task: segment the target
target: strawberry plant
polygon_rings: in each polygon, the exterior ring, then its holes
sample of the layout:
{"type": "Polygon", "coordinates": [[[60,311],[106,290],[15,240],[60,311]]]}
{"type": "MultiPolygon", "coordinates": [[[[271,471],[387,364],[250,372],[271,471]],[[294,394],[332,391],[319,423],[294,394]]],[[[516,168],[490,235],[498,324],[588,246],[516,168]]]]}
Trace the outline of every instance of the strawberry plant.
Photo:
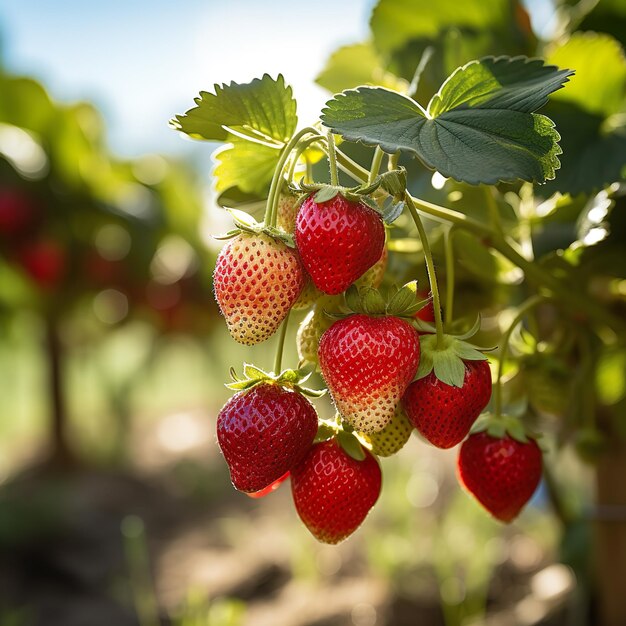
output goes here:
{"type": "MultiPolygon", "coordinates": [[[[216,203],[230,212],[235,222],[215,271],[215,294],[232,335],[243,344],[261,344],[280,327],[273,372],[264,375],[261,389],[296,396],[302,377],[315,366],[337,411],[334,419],[319,418],[315,442],[308,436],[304,457],[277,435],[272,438],[269,473],[240,490],[263,492],[289,472],[296,510],[316,539],[335,544],[355,531],[375,503],[381,486],[378,460],[404,448],[413,429],[436,448],[458,447],[458,475],[461,485],[499,521],[512,522],[531,498],[543,475],[557,514],[566,528],[579,513],[564,505],[551,469],[559,449],[572,444],[584,460],[598,462],[600,519],[623,515],[626,493],[610,476],[610,467],[623,467],[626,400],[623,217],[617,208],[624,205],[626,64],[619,42],[607,34],[575,33],[546,47],[534,36],[525,10],[517,2],[467,3],[379,0],[371,17],[372,41],[338,49],[317,81],[332,93],[317,119],[298,130],[295,97],[283,78],[266,75],[244,84],[217,85],[197,98],[194,107],[171,121],[173,128],[191,137],[225,144],[214,153],[216,203]],[[290,316],[302,315],[296,339],[300,363],[281,371],[283,348],[290,316]],[[608,75],[597,72],[596,59],[602,59],[608,75]],[[250,215],[261,202],[265,215],[250,215]]],[[[233,438],[281,418],[283,408],[277,401],[275,417],[234,408],[233,420],[247,423],[233,438]]],[[[600,602],[606,623],[614,626],[626,620],[607,579],[600,602]]],[[[244,465],[269,450],[255,442],[240,449],[244,465]]],[[[600,558],[606,561],[609,533],[599,533],[600,558]]],[[[219,440],[232,472],[231,445],[219,440]]],[[[626,578],[624,567],[612,566],[613,578],[626,578]]],[[[224,407],[229,413],[242,397],[238,395],[224,407]]],[[[317,403],[319,413],[327,409],[327,400],[317,403]]],[[[568,17],[573,32],[577,17],[568,17]]],[[[244,471],[256,476],[258,466],[244,471]]]]}

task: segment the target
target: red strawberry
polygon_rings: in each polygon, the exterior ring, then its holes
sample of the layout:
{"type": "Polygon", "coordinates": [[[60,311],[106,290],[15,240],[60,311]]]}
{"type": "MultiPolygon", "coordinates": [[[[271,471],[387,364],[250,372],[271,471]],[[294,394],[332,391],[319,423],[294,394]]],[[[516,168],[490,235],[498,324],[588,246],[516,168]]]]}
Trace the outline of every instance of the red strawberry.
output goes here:
{"type": "Polygon", "coordinates": [[[432,370],[427,376],[410,384],[402,400],[405,411],[409,419],[421,435],[438,448],[449,448],[455,446],[465,438],[476,419],[488,403],[491,396],[491,374],[487,360],[479,361],[465,361],[465,376],[461,388],[446,384],[437,378],[432,370]]]}
{"type": "Polygon", "coordinates": [[[266,340],[277,330],[301,292],[305,283],[305,274],[297,252],[283,243],[264,234],[241,233],[227,244],[219,254],[213,276],[215,295],[221,311],[225,318],[231,336],[237,341],[246,345],[253,345],[266,340]]]}
{"type": "Polygon", "coordinates": [[[319,203],[310,195],[303,203],[297,215],[295,237],[296,243],[304,265],[317,288],[328,294],[340,294],[381,258],[385,240],[385,232],[382,219],[378,213],[363,203],[348,200],[338,193],[333,199],[319,203]]]}
{"type": "Polygon", "coordinates": [[[313,441],[317,431],[317,415],[311,403],[302,394],[272,383],[261,383],[248,390],[239,392],[228,401],[219,413],[217,421],[217,438],[230,470],[231,479],[236,489],[246,492],[257,492],[264,489],[280,478],[302,459],[313,441]]]}
{"type": "Polygon", "coordinates": [[[264,497],[277,490],[284,481],[290,476],[290,472],[286,472],[283,476],[273,482],[265,488],[259,491],[245,494],[251,498],[258,499],[264,497]]]}
{"type": "Polygon", "coordinates": [[[22,234],[30,228],[36,220],[38,211],[36,206],[31,198],[19,189],[5,188],[0,190],[0,235],[13,236],[22,234]]]}
{"type": "Polygon", "coordinates": [[[66,271],[66,253],[60,243],[52,239],[40,239],[26,244],[17,250],[16,259],[19,264],[30,277],[43,289],[52,289],[60,283],[66,271]]]}
{"type": "Polygon", "coordinates": [[[376,263],[369,268],[355,283],[357,288],[368,287],[377,288],[382,284],[387,266],[388,262],[388,250],[386,246],[384,246],[381,256],[376,263]]]}
{"type": "Polygon", "coordinates": [[[458,462],[458,473],[460,482],[495,518],[507,523],[514,519],[533,494],[540,480],[542,471],[542,453],[534,438],[523,443],[507,435],[501,438],[496,438],[484,432],[471,435],[461,446],[458,462]]]}
{"type": "MultiPolygon", "coordinates": [[[[431,323],[435,322],[434,308],[433,301],[431,300],[415,314],[415,318],[431,323]]],[[[424,290],[417,290],[417,295],[423,299],[428,298],[432,296],[431,292],[424,290]]]]}
{"type": "Polygon", "coordinates": [[[292,492],[296,509],[302,521],[313,535],[321,542],[332,544],[338,543],[354,532],[360,525],[376,502],[380,494],[382,478],[378,462],[370,453],[364,450],[365,458],[361,461],[357,461],[346,453],[334,439],[312,445],[303,461],[291,471],[292,492]]]}
{"type": "Polygon", "coordinates": [[[394,415],[397,406],[407,387],[415,375],[419,363],[420,347],[417,331],[407,322],[397,317],[389,316],[371,317],[360,313],[334,323],[321,337],[318,353],[320,368],[336,406],[342,417],[357,430],[366,434],[382,430],[394,415]]]}

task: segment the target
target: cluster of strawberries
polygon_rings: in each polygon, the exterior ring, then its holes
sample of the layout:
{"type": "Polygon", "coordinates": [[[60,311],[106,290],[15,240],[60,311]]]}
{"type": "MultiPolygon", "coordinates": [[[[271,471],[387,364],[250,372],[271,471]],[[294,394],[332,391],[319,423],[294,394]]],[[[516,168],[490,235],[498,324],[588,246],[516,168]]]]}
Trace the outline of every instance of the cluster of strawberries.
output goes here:
{"type": "Polygon", "coordinates": [[[312,309],[298,328],[298,350],[302,361],[317,364],[338,412],[335,421],[320,421],[307,395],[320,395],[302,386],[313,368],[268,373],[246,364],[243,378],[237,378],[228,386],[237,392],[220,411],[217,423],[218,442],[227,462],[235,488],[256,497],[269,493],[290,475],[295,508],[305,525],[320,542],[338,543],[357,529],[379,497],[382,480],[378,458],[396,454],[407,442],[414,428],[428,441],[439,448],[449,448],[463,441],[458,464],[460,482],[496,517],[507,522],[513,519],[532,495],[541,476],[541,453],[535,441],[503,418],[482,420],[482,427],[474,424],[491,398],[491,372],[483,354],[460,337],[427,333],[417,320],[427,318],[433,304],[420,299],[414,284],[390,288],[386,298],[378,291],[386,269],[385,227],[380,213],[368,203],[334,189],[301,197],[283,193],[279,199],[277,229],[234,216],[239,229],[220,252],[214,274],[214,290],[232,338],[246,345],[258,344],[274,334],[292,309],[312,309]]]}

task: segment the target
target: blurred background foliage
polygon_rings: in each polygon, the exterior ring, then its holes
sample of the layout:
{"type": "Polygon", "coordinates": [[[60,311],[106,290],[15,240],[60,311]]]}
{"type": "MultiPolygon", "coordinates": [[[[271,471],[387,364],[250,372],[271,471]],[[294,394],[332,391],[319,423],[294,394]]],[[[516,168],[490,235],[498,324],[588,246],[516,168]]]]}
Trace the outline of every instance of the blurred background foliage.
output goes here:
{"type": "MultiPolygon", "coordinates": [[[[608,626],[623,624],[623,564],[625,491],[619,480],[626,470],[626,349],[622,330],[546,304],[514,338],[514,356],[505,369],[508,405],[546,433],[548,474],[527,512],[510,528],[496,524],[455,485],[453,452],[435,451],[416,438],[398,456],[385,461],[382,499],[355,538],[337,548],[316,544],[296,519],[287,487],[259,502],[232,491],[214,439],[214,417],[229,394],[222,386],[229,366],[253,360],[262,367],[272,365],[275,340],[253,351],[230,341],[211,294],[211,273],[217,249],[209,234],[226,230],[230,223],[217,204],[260,210],[271,175],[269,168],[239,168],[236,159],[208,180],[209,146],[202,167],[156,153],[125,160],[110,152],[102,116],[92,104],[56,102],[40,81],[0,72],[0,480],[0,626],[93,624],[207,626],[431,624],[462,625],[600,624],[596,609],[603,606],[608,626]]],[[[424,105],[454,68],[482,55],[536,55],[578,73],[542,112],[555,120],[564,152],[558,178],[542,186],[500,185],[496,192],[447,180],[407,160],[411,193],[490,224],[494,211],[523,254],[581,296],[596,301],[615,318],[626,319],[625,183],[626,167],[626,9],[620,0],[561,2],[380,0],[372,9],[368,39],[339,47],[321,68],[316,82],[330,93],[368,83],[406,91],[421,60],[428,57],[415,98],[424,105]],[[551,32],[534,32],[528,12],[551,17],[551,32]]],[[[482,315],[481,345],[497,345],[515,307],[534,289],[521,270],[475,236],[429,219],[428,224],[443,290],[446,286],[444,251],[447,236],[454,250],[454,310],[462,327],[482,315]]],[[[427,283],[419,246],[409,221],[400,218],[392,227],[388,276],[427,283]]],[[[367,167],[371,150],[343,143],[342,150],[367,167]]],[[[296,363],[294,315],[284,363],[296,363]]],[[[327,164],[321,159],[313,169],[318,180],[327,180],[327,164]]],[[[328,400],[317,402],[322,417],[331,414],[328,400]]]]}

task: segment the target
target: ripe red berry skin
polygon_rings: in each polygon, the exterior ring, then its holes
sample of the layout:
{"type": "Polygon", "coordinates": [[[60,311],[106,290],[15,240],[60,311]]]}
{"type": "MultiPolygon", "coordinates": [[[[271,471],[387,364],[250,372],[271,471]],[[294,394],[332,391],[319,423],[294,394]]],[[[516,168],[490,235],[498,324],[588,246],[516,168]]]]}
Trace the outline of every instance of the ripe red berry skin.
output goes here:
{"type": "Polygon", "coordinates": [[[23,234],[30,229],[36,220],[38,212],[36,206],[31,198],[19,189],[8,188],[0,189],[0,236],[5,236],[10,237],[23,234]]]}
{"type": "Polygon", "coordinates": [[[465,361],[465,376],[462,388],[448,385],[437,379],[434,372],[410,384],[402,400],[405,411],[410,421],[422,436],[437,447],[445,449],[455,446],[463,440],[482,411],[490,400],[492,388],[490,370],[487,361],[465,361]]]}
{"type": "Polygon", "coordinates": [[[297,252],[281,242],[263,234],[252,234],[242,233],[227,243],[219,254],[213,276],[215,295],[221,311],[224,316],[231,336],[241,344],[253,345],[266,340],[276,331],[297,299],[305,284],[305,274],[297,252]]]}
{"type": "Polygon", "coordinates": [[[336,406],[343,418],[357,430],[366,434],[382,430],[393,417],[397,406],[407,387],[415,375],[419,364],[420,346],[417,331],[407,322],[394,316],[371,317],[360,313],[334,323],[321,337],[318,352],[320,368],[336,406]]]}
{"type": "Polygon", "coordinates": [[[217,439],[229,467],[233,485],[238,490],[250,493],[261,491],[280,478],[302,459],[312,443],[317,431],[317,417],[314,407],[302,394],[271,383],[261,383],[248,390],[237,393],[224,406],[218,414],[217,425],[217,439]]]}
{"type": "Polygon", "coordinates": [[[319,541],[330,544],[337,544],[354,532],[361,524],[379,497],[382,480],[381,471],[377,460],[365,449],[365,460],[358,461],[349,456],[334,439],[312,445],[303,461],[294,468],[291,473],[292,493],[296,509],[301,519],[310,531],[319,541]]]}
{"type": "Polygon", "coordinates": [[[34,281],[43,289],[50,290],[56,287],[62,280],[66,271],[66,253],[60,243],[52,239],[43,239],[25,243],[16,252],[15,258],[17,262],[30,277],[34,281]]]}
{"type": "Polygon", "coordinates": [[[506,435],[501,439],[492,437],[484,431],[470,436],[462,445],[458,459],[458,475],[461,483],[496,518],[507,523],[512,521],[532,496],[540,480],[542,471],[542,455],[539,447],[534,439],[529,439],[527,443],[522,443],[506,435]]]}
{"type": "Polygon", "coordinates": [[[251,498],[256,499],[262,498],[272,493],[277,490],[284,481],[290,476],[290,472],[286,472],[283,476],[273,482],[269,485],[263,489],[259,491],[245,494],[251,498]]]}
{"type": "Polygon", "coordinates": [[[377,262],[381,258],[385,241],[385,232],[382,219],[378,213],[363,203],[350,201],[339,194],[330,200],[320,203],[315,202],[314,197],[310,196],[304,201],[298,213],[296,221],[295,240],[303,263],[317,288],[326,293],[332,295],[341,293],[377,262]]]}

